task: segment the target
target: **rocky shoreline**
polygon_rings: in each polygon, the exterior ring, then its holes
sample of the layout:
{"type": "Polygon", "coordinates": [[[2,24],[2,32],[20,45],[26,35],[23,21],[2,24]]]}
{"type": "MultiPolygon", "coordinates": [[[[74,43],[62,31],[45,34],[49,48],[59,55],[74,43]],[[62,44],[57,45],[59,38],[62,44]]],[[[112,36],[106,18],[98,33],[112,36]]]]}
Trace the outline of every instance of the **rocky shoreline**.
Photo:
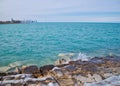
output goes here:
{"type": "Polygon", "coordinates": [[[40,67],[40,68],[34,65],[30,66],[15,67],[17,68],[12,72],[0,72],[0,86],[107,86],[120,86],[120,57],[118,56],[107,56],[105,57],[94,57],[87,61],[78,60],[74,61],[71,61],[67,62],[66,59],[64,59],[58,60],[56,65],[47,65],[40,67]]]}

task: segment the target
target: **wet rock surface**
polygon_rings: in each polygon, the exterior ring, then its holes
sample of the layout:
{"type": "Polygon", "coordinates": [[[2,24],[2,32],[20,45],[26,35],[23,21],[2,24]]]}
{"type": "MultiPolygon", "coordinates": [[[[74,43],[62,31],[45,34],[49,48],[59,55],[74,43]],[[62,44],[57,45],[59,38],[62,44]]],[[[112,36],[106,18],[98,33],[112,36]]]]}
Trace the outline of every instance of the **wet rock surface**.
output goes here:
{"type": "Polygon", "coordinates": [[[107,56],[105,57],[97,57],[93,58],[88,61],[84,61],[78,60],[74,61],[70,61],[66,63],[64,63],[67,61],[62,59],[62,65],[61,63],[56,65],[46,65],[39,68],[40,67],[34,66],[23,66],[20,68],[16,68],[16,71],[12,72],[0,72],[0,86],[103,86],[107,85],[112,86],[119,86],[120,84],[120,57],[111,56],[107,56]],[[63,62],[64,60],[65,62],[63,62]]]}

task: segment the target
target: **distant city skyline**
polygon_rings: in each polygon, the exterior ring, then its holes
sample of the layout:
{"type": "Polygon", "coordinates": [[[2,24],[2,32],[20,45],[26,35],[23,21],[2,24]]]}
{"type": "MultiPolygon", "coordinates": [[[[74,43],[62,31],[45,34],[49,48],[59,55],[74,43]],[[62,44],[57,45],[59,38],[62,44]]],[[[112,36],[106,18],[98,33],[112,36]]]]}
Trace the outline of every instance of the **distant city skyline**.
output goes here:
{"type": "Polygon", "coordinates": [[[120,0],[0,0],[0,20],[11,20],[11,18],[21,20],[35,20],[43,22],[120,22],[120,0]]]}

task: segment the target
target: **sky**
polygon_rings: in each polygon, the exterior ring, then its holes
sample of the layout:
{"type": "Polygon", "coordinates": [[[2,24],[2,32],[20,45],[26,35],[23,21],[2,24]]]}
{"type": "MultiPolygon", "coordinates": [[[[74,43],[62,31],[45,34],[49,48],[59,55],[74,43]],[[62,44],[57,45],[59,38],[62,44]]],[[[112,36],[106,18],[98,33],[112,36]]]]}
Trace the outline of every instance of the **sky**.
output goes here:
{"type": "Polygon", "coordinates": [[[36,20],[42,22],[120,22],[120,0],[0,0],[0,21],[3,20],[10,20],[11,18],[15,19],[24,20],[36,20]]]}

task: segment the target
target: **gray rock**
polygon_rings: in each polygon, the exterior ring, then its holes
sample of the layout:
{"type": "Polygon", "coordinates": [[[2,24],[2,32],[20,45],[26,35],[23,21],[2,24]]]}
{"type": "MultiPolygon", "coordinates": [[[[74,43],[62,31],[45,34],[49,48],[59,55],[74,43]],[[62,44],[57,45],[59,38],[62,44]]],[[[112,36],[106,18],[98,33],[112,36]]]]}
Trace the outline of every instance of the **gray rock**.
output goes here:
{"type": "Polygon", "coordinates": [[[56,73],[54,74],[58,76],[60,76],[58,77],[63,76],[63,73],[61,68],[55,67],[51,70],[56,73]]]}
{"type": "Polygon", "coordinates": [[[111,73],[106,73],[104,74],[103,75],[104,78],[108,78],[114,75],[111,73]]]}
{"type": "Polygon", "coordinates": [[[49,86],[46,84],[41,84],[41,86],[49,86]]]}
{"type": "Polygon", "coordinates": [[[10,80],[2,81],[2,85],[11,84],[20,84],[24,83],[22,79],[20,80],[10,80]]]}
{"type": "Polygon", "coordinates": [[[31,75],[33,74],[17,74],[19,75],[15,75],[15,79],[24,79],[29,77],[30,78],[34,77],[31,75]]]}
{"type": "Polygon", "coordinates": [[[120,75],[116,76],[112,76],[104,80],[97,82],[89,83],[85,83],[84,86],[120,86],[120,75]]]}
{"type": "Polygon", "coordinates": [[[95,80],[91,74],[88,74],[87,82],[95,82],[95,80]]]}
{"type": "Polygon", "coordinates": [[[41,86],[41,84],[29,84],[26,86],[41,86]]]}
{"type": "Polygon", "coordinates": [[[52,77],[48,76],[49,77],[37,78],[25,78],[24,81],[27,85],[32,84],[39,84],[40,86],[40,82],[42,84],[48,84],[50,82],[54,82],[54,79],[52,77]]]}
{"type": "Polygon", "coordinates": [[[83,76],[79,75],[77,77],[77,81],[80,81],[84,83],[87,82],[95,82],[94,77],[93,79],[93,75],[92,77],[89,73],[88,76],[88,77],[83,76]]]}
{"type": "Polygon", "coordinates": [[[53,83],[54,85],[52,86],[59,86],[58,83],[53,83]]]}
{"type": "Polygon", "coordinates": [[[29,84],[26,86],[37,86],[37,84],[29,84]]]}
{"type": "Polygon", "coordinates": [[[77,81],[86,82],[87,82],[87,77],[86,77],[79,75],[77,77],[77,81]]]}
{"type": "Polygon", "coordinates": [[[77,68],[71,65],[70,65],[63,67],[69,71],[73,71],[77,70],[77,68]]]}
{"type": "Polygon", "coordinates": [[[3,80],[10,80],[17,79],[15,80],[20,79],[24,79],[30,77],[32,77],[32,74],[16,74],[18,75],[13,75],[5,76],[4,75],[3,80]]]}
{"type": "Polygon", "coordinates": [[[102,80],[102,77],[101,76],[97,74],[93,74],[93,77],[95,80],[97,82],[102,80]]]}
{"type": "Polygon", "coordinates": [[[64,77],[58,78],[57,77],[57,82],[58,82],[60,86],[74,86],[75,83],[72,78],[68,78],[63,76],[64,77]]]}
{"type": "Polygon", "coordinates": [[[52,82],[48,83],[48,86],[54,86],[56,85],[52,82]]]}
{"type": "Polygon", "coordinates": [[[7,84],[4,86],[13,86],[11,84],[7,84]]]}

